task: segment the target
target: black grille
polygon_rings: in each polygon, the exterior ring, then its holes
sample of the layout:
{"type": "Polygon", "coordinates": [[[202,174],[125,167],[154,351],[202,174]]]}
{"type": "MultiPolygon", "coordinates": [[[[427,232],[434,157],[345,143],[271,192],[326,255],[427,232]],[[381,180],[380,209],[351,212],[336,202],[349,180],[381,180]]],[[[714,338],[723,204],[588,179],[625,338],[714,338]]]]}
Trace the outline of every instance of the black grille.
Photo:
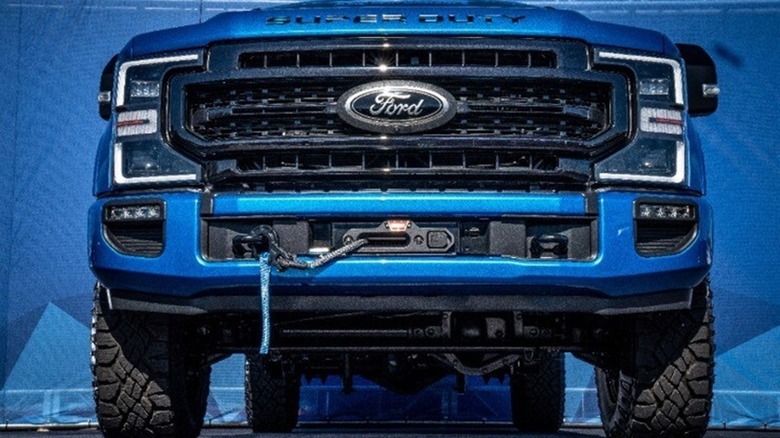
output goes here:
{"type": "Polygon", "coordinates": [[[630,134],[629,79],[621,73],[595,70],[590,64],[587,45],[574,41],[510,38],[408,38],[375,38],[303,39],[213,45],[209,50],[207,68],[203,71],[182,71],[170,76],[167,83],[169,108],[166,128],[172,146],[207,162],[205,177],[214,183],[257,182],[257,190],[331,190],[420,189],[445,190],[549,188],[579,190],[590,181],[592,163],[627,140],[630,134]],[[348,91],[361,85],[386,80],[418,82],[438,87],[453,95],[455,114],[445,124],[413,133],[377,133],[355,127],[339,117],[338,100],[348,91]]]}
{"type": "MultiPolygon", "coordinates": [[[[602,83],[548,79],[511,79],[491,80],[483,78],[430,78],[425,81],[439,86],[452,93],[458,102],[458,112],[454,119],[442,127],[416,135],[424,137],[435,136],[458,137],[503,137],[521,140],[547,139],[563,142],[592,140],[610,127],[610,85],[602,83]]],[[[380,136],[355,129],[340,119],[335,110],[336,101],[344,92],[366,80],[329,78],[302,80],[277,78],[271,81],[248,80],[193,84],[186,88],[187,125],[191,133],[208,142],[222,143],[294,138],[325,139],[353,138],[357,136],[380,136]]]]}
{"type": "Polygon", "coordinates": [[[548,50],[437,50],[405,49],[397,50],[373,50],[349,49],[347,50],[324,50],[310,51],[306,50],[283,52],[250,52],[242,53],[239,58],[239,68],[326,67],[369,67],[374,66],[397,67],[439,67],[443,66],[472,67],[482,66],[495,67],[555,68],[557,64],[557,56],[555,52],[548,50]]]}
{"type": "Polygon", "coordinates": [[[421,170],[466,172],[470,170],[481,171],[487,170],[518,171],[552,171],[557,169],[559,161],[557,157],[513,152],[443,151],[325,151],[321,152],[298,152],[258,154],[250,158],[238,159],[237,169],[243,172],[266,171],[289,172],[307,172],[311,171],[330,172],[346,171],[413,172],[421,170]]]}
{"type": "Polygon", "coordinates": [[[248,178],[257,182],[256,188],[268,191],[398,189],[427,190],[501,189],[528,190],[530,186],[539,187],[555,184],[557,188],[570,187],[580,189],[588,180],[588,174],[560,168],[560,158],[549,154],[508,151],[472,150],[315,150],[255,153],[235,160],[231,166],[215,175],[214,182],[237,177],[248,178]]]}
{"type": "Polygon", "coordinates": [[[641,254],[647,256],[656,256],[673,254],[683,249],[693,238],[695,234],[696,226],[695,222],[671,223],[664,223],[646,222],[642,221],[637,224],[636,243],[637,251],[641,254]]]}
{"type": "Polygon", "coordinates": [[[163,253],[163,222],[137,223],[106,223],[106,234],[108,239],[117,250],[126,254],[150,257],[156,257],[163,253]]]}

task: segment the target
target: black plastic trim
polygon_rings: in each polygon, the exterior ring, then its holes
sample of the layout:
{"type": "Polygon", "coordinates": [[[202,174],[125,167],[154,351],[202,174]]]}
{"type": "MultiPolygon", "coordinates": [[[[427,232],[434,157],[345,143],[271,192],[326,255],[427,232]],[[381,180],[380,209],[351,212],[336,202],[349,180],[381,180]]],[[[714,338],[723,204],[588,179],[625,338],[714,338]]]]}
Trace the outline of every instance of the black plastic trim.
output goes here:
{"type": "MultiPolygon", "coordinates": [[[[686,309],[690,307],[692,289],[681,289],[663,292],[616,298],[588,295],[475,295],[409,296],[388,295],[376,296],[344,295],[271,296],[271,307],[274,312],[341,312],[360,311],[377,312],[456,311],[471,312],[494,311],[517,311],[547,313],[582,313],[606,316],[686,309]]],[[[128,291],[110,290],[112,309],[187,315],[200,315],[223,312],[257,312],[259,308],[259,295],[217,295],[193,298],[176,298],[128,291]]]]}
{"type": "Polygon", "coordinates": [[[103,205],[101,214],[102,220],[102,230],[104,239],[117,251],[123,254],[133,256],[147,258],[155,258],[160,256],[164,252],[166,244],[166,205],[165,201],[159,198],[130,198],[128,199],[114,200],[107,202],[103,205]],[[114,229],[119,226],[145,228],[155,227],[155,231],[159,227],[160,239],[160,247],[158,251],[150,252],[138,252],[130,250],[125,246],[115,234],[116,229],[114,229]],[[108,217],[108,212],[111,207],[124,206],[147,206],[156,205],[160,207],[161,211],[161,217],[153,219],[144,219],[121,221],[123,220],[110,220],[108,217]]]}
{"type": "Polygon", "coordinates": [[[108,93],[111,98],[108,102],[99,102],[98,108],[100,117],[104,120],[108,121],[110,119],[112,112],[112,105],[115,97],[111,95],[115,78],[116,63],[118,58],[118,54],[116,54],[107,62],[102,71],[99,86],[99,93],[108,93]]]}
{"type": "Polygon", "coordinates": [[[719,100],[718,96],[705,96],[703,87],[705,84],[717,86],[718,81],[715,63],[708,53],[701,46],[686,44],[676,44],[685,62],[686,70],[687,96],[689,113],[692,117],[709,115],[717,111],[719,100]]]}
{"type": "MultiPolygon", "coordinates": [[[[421,256],[434,254],[447,255],[499,256],[528,259],[545,259],[554,258],[575,261],[593,260],[598,252],[598,225],[596,216],[547,216],[525,215],[498,215],[491,217],[470,217],[448,218],[422,216],[400,218],[409,221],[410,232],[397,233],[408,238],[401,246],[375,244],[371,243],[355,252],[359,254],[415,254],[421,256]],[[547,247],[540,253],[532,253],[529,248],[533,246],[533,241],[556,236],[566,240],[565,251],[554,256],[547,247]],[[429,230],[445,230],[451,241],[447,247],[435,249],[427,245],[427,237],[420,243],[412,244],[412,236],[425,236],[429,230]],[[479,229],[476,235],[468,234],[466,229],[479,229]]],[[[285,249],[293,254],[306,255],[314,247],[339,247],[346,236],[359,234],[368,230],[384,229],[387,217],[363,217],[359,218],[339,217],[281,217],[256,215],[258,216],[202,217],[201,236],[201,249],[203,258],[210,261],[246,260],[252,252],[247,248],[236,249],[234,240],[246,234],[259,225],[269,225],[275,228],[285,249]]]]}

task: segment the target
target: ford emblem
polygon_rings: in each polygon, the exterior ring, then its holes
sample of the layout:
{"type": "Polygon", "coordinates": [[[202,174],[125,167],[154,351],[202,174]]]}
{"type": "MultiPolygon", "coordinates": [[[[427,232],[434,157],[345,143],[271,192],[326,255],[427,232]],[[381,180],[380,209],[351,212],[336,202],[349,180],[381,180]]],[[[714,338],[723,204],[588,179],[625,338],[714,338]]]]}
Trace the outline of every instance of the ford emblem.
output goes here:
{"type": "Polygon", "coordinates": [[[445,124],[453,118],[456,112],[455,98],[443,88],[422,82],[398,80],[388,80],[368,83],[350,89],[339,98],[337,105],[338,115],[347,123],[357,128],[372,132],[388,134],[404,134],[424,131],[436,128],[445,124]]]}

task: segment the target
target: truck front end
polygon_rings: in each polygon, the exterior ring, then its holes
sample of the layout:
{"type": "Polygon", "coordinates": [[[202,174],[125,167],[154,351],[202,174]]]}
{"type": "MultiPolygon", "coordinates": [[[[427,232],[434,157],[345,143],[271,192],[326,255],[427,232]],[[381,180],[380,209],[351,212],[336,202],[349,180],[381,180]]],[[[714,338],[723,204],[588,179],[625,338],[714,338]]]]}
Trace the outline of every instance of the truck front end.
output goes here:
{"type": "MultiPolygon", "coordinates": [[[[712,61],[696,46],[676,46],[656,32],[592,22],[575,13],[513,5],[367,3],[356,8],[336,2],[221,15],[203,24],[138,36],[107,67],[102,95],[110,123],[100,143],[95,174],[96,201],[90,212],[90,259],[98,281],[96,325],[109,313],[155,318],[137,324],[174,326],[165,342],[186,345],[187,366],[170,359],[165,378],[177,365],[197,369],[199,378],[183,385],[198,399],[209,364],[235,351],[248,353],[248,416],[255,431],[284,431],[294,426],[300,376],[341,374],[348,390],[356,373],[399,392],[416,392],[447,373],[512,377],[513,419],[521,430],[552,430],[561,425],[563,386],[561,351],[571,351],[599,367],[601,413],[610,436],[643,427],[638,397],[676,364],[673,351],[667,364],[652,364],[657,379],[636,377],[637,343],[669,342],[646,334],[661,319],[676,328],[681,317],[710,334],[708,275],[712,251],[712,214],[706,199],[702,149],[688,117],[713,111],[717,102],[712,61]],[[252,238],[259,230],[271,230],[279,249],[305,262],[348,246],[353,252],[312,270],[274,268],[270,277],[271,355],[256,355],[261,332],[259,255],[269,244],[252,238]],[[546,375],[558,382],[540,401],[528,387],[546,375]],[[264,396],[270,376],[290,394],[281,401],[264,396]]],[[[676,343],[671,350],[695,349],[708,370],[691,384],[711,386],[711,337],[705,346],[676,343]]],[[[672,430],[705,430],[711,393],[691,395],[691,401],[705,400],[703,421],[672,423],[672,430]]],[[[198,420],[199,406],[189,406],[172,425],[179,433],[198,420]]]]}

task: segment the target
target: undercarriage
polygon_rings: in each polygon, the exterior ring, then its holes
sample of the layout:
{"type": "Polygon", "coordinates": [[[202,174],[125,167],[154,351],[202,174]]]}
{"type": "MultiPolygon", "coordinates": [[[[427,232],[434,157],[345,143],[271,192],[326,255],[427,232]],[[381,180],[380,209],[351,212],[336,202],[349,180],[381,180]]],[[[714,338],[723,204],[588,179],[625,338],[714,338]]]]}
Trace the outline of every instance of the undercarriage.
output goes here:
{"type": "MultiPolygon", "coordinates": [[[[406,393],[418,391],[448,374],[504,378],[514,366],[533,366],[541,351],[570,351],[596,365],[606,365],[610,351],[615,351],[622,341],[620,318],[578,314],[542,314],[518,312],[432,312],[382,313],[363,312],[337,313],[273,313],[272,354],[276,359],[288,362],[308,379],[335,375],[343,378],[345,390],[349,390],[353,375],[360,375],[392,390],[406,393]]],[[[257,353],[260,324],[258,318],[245,314],[233,314],[195,318],[197,344],[217,358],[236,352],[257,353]]]]}

